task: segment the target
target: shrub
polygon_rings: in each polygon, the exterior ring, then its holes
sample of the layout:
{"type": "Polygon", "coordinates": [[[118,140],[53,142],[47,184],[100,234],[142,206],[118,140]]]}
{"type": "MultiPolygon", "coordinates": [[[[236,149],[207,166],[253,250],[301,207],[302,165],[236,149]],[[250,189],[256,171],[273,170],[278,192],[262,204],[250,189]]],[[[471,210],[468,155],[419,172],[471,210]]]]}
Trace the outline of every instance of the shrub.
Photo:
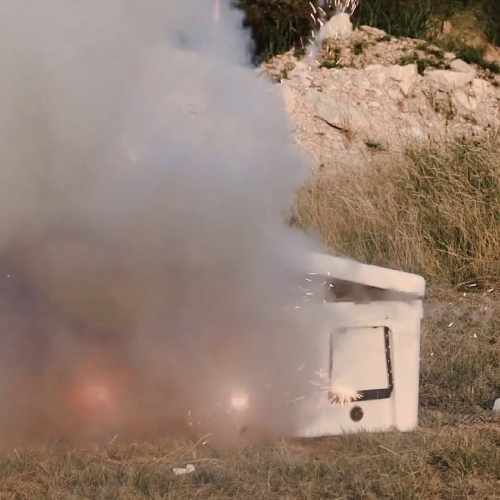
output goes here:
{"type": "Polygon", "coordinates": [[[469,44],[460,38],[446,37],[439,42],[440,46],[449,51],[455,53],[457,58],[461,59],[470,64],[475,64],[484,69],[496,74],[500,73],[500,64],[494,61],[487,61],[485,57],[487,49],[486,45],[473,45],[469,44]]]}
{"type": "Polygon", "coordinates": [[[311,15],[312,10],[308,0],[234,0],[234,5],[245,11],[244,26],[251,30],[254,43],[254,51],[256,63],[268,59],[275,55],[289,50],[294,47],[301,47],[303,42],[305,46],[314,24],[311,15]]]}
{"type": "Polygon", "coordinates": [[[500,44],[500,6],[497,0],[480,0],[480,5],[478,17],[483,27],[486,36],[489,42],[498,45],[500,44]]]}
{"type": "Polygon", "coordinates": [[[376,27],[384,30],[390,35],[398,37],[403,36],[413,38],[424,38],[432,25],[432,21],[436,8],[435,0],[361,0],[357,9],[352,16],[355,25],[367,25],[376,27]]]}

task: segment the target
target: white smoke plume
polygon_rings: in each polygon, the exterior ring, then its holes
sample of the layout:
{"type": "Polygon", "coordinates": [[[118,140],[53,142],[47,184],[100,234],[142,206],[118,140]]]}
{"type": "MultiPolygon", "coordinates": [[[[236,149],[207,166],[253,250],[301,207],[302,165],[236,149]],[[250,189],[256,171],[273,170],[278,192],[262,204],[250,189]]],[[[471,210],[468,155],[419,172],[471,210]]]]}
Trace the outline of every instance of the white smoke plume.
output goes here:
{"type": "Polygon", "coordinates": [[[300,316],[308,251],[317,244],[284,223],[283,214],[307,174],[307,162],[292,140],[291,127],[280,97],[250,66],[249,35],[241,29],[242,14],[220,0],[216,23],[212,3],[205,0],[162,1],[158,0],[83,0],[75,3],[59,0],[5,0],[0,3],[0,215],[0,444],[18,440],[32,442],[60,437],[76,440],[91,438],[104,430],[131,438],[211,434],[215,444],[276,437],[289,434],[300,424],[300,412],[287,402],[308,393],[320,349],[312,339],[321,318],[300,316]],[[234,394],[245,413],[228,405],[234,394]]]}

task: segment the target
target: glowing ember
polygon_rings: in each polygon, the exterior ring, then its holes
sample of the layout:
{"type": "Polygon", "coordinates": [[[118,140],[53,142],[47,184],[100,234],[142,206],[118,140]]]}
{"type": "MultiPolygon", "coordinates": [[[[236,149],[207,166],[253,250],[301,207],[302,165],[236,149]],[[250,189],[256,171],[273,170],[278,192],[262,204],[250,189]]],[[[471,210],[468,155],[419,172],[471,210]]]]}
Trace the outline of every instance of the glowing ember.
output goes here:
{"type": "Polygon", "coordinates": [[[247,410],[249,406],[249,398],[247,394],[233,394],[230,402],[232,409],[233,409],[239,412],[242,412],[247,410]]]}
{"type": "Polygon", "coordinates": [[[101,385],[96,385],[92,384],[85,387],[82,392],[82,396],[85,401],[90,404],[104,405],[109,406],[112,401],[111,393],[108,387],[101,385]]]}
{"type": "Polygon", "coordinates": [[[96,415],[101,415],[102,411],[108,411],[114,409],[121,404],[124,395],[134,389],[131,385],[131,373],[121,366],[115,363],[112,354],[102,350],[90,352],[87,360],[83,361],[76,367],[73,375],[72,390],[73,403],[76,409],[86,418],[92,418],[96,415]]]}

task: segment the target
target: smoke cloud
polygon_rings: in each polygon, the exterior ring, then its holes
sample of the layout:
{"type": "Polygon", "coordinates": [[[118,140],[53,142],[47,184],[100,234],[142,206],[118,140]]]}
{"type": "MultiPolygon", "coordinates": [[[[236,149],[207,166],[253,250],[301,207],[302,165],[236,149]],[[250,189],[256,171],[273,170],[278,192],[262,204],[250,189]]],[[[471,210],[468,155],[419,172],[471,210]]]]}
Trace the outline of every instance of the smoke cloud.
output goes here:
{"type": "Polygon", "coordinates": [[[0,417],[0,445],[20,439],[29,443],[60,437],[72,440],[90,439],[107,432],[130,438],[209,435],[214,445],[268,439],[292,433],[304,416],[289,402],[313,390],[310,383],[323,347],[311,340],[322,319],[300,315],[304,278],[309,271],[307,254],[317,244],[285,224],[283,213],[293,202],[294,193],[307,175],[307,162],[294,143],[290,123],[279,95],[250,67],[249,34],[241,29],[242,14],[221,0],[219,19],[214,21],[214,4],[205,0],[163,1],[158,0],[46,1],[5,0],[0,3],[0,159],[0,417]]]}

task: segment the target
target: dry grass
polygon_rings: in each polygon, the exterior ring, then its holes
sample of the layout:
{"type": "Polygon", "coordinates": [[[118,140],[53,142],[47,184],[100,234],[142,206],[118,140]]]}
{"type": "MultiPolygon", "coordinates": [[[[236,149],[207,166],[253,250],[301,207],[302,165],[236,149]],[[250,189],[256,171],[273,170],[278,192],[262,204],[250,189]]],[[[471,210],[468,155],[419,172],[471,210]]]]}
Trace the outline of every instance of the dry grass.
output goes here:
{"type": "MultiPolygon", "coordinates": [[[[271,447],[256,447],[217,453],[203,445],[171,442],[129,444],[113,443],[101,448],[71,449],[58,445],[41,449],[15,450],[0,456],[0,499],[189,499],[426,499],[500,499],[500,412],[491,412],[492,401],[500,396],[500,310],[495,309],[500,296],[494,288],[465,285],[453,288],[432,286],[427,300],[422,339],[420,401],[420,427],[416,432],[343,436],[313,440],[288,440],[271,447]],[[176,477],[171,468],[194,463],[195,473],[176,477]]],[[[333,180],[317,178],[299,195],[300,222],[321,230],[331,244],[341,251],[375,263],[420,271],[438,281],[457,282],[479,278],[500,285],[500,202],[499,143],[495,137],[483,142],[460,141],[440,147],[407,151],[404,161],[358,176],[352,173],[333,180]]]]}
{"type": "Polygon", "coordinates": [[[500,316],[497,311],[490,313],[496,303],[494,292],[467,294],[433,289],[428,305],[422,340],[421,397],[421,425],[418,431],[405,434],[356,435],[312,440],[290,440],[271,447],[258,447],[218,453],[203,447],[172,442],[125,445],[114,443],[104,448],[70,449],[55,446],[44,449],[11,451],[0,459],[0,498],[31,499],[140,499],[144,498],[199,499],[223,499],[228,498],[257,499],[471,499],[500,498],[500,415],[490,411],[493,398],[500,397],[500,345],[498,335],[500,316]],[[196,466],[195,472],[185,476],[175,476],[171,468],[184,466],[190,462],[196,466]]]}
{"type": "Polygon", "coordinates": [[[420,273],[435,282],[457,284],[469,282],[488,284],[500,281],[500,140],[497,134],[493,134],[480,140],[460,138],[443,145],[433,144],[409,149],[403,154],[393,156],[393,160],[386,165],[375,165],[366,172],[353,173],[352,171],[328,178],[318,173],[299,194],[297,223],[301,226],[319,231],[334,250],[366,262],[420,273]]]}

